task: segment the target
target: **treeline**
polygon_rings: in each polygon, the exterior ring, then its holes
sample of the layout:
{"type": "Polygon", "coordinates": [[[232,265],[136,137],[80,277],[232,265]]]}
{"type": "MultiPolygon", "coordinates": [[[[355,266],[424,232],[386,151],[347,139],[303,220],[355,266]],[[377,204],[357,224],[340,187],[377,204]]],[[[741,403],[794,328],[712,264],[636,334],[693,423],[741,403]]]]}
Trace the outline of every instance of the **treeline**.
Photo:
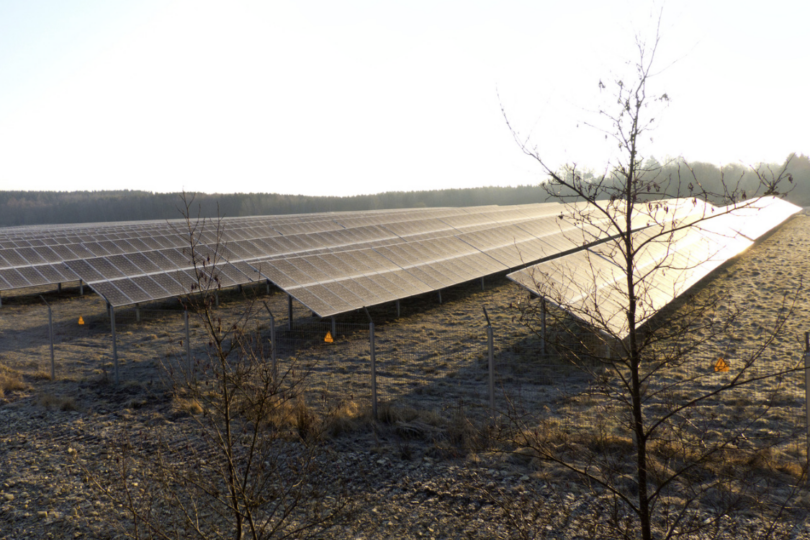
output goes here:
{"type": "MultiPolygon", "coordinates": [[[[548,195],[541,185],[512,187],[490,187],[428,191],[396,192],[346,197],[317,197],[268,193],[194,194],[194,211],[205,217],[226,217],[383,209],[452,206],[511,205],[548,201],[548,195]]],[[[174,219],[180,217],[181,198],[179,193],[157,193],[124,190],[118,191],[39,192],[35,191],[0,191],[0,226],[14,226],[44,224],[174,219]]],[[[695,163],[690,165],[692,170],[668,168],[661,173],[662,189],[671,195],[688,195],[688,185],[697,179],[707,191],[722,192],[724,186],[743,189],[752,196],[757,184],[756,174],[749,169],[738,165],[726,166],[721,170],[713,164],[695,163]]],[[[787,199],[801,206],[810,206],[810,157],[800,155],[793,157],[788,170],[795,181],[779,186],[782,191],[792,189],[787,199]]],[[[769,167],[777,174],[782,165],[775,164],[769,167]]]]}
{"type": "MultiPolygon", "coordinates": [[[[689,185],[693,184],[692,189],[696,192],[698,188],[694,184],[698,181],[702,188],[711,193],[718,194],[734,191],[746,198],[762,194],[761,183],[756,171],[749,167],[737,164],[727,165],[720,169],[715,165],[707,163],[693,163],[689,164],[691,170],[669,166],[664,169],[664,186],[668,193],[684,195],[688,195],[690,191],[689,185]]],[[[792,180],[783,179],[777,187],[778,193],[786,195],[787,200],[800,206],[810,206],[810,157],[802,155],[794,155],[790,161],[785,172],[792,180]]],[[[784,162],[780,164],[769,164],[760,166],[758,170],[760,176],[767,182],[777,178],[785,166],[784,162]]],[[[721,202],[721,197],[711,202],[721,202]]]]}

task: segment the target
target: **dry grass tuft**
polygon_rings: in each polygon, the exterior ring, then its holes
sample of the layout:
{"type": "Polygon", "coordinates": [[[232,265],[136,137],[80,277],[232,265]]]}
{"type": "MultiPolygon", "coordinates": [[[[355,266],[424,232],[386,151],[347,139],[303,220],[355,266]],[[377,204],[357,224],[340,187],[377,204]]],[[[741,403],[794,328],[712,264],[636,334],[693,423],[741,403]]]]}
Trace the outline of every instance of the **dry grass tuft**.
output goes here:
{"type": "Polygon", "coordinates": [[[49,410],[72,411],[78,411],[78,406],[75,401],[74,398],[65,396],[58,396],[51,394],[41,394],[37,397],[36,401],[39,405],[49,410]]]}
{"type": "Polygon", "coordinates": [[[23,381],[21,375],[17,372],[3,366],[0,366],[0,397],[4,396],[6,392],[10,392],[22,390],[25,390],[29,387],[23,381]]]}
{"type": "Polygon", "coordinates": [[[786,474],[796,479],[802,478],[803,472],[802,465],[791,459],[778,450],[768,447],[758,451],[749,457],[746,464],[752,469],[762,473],[768,473],[772,474],[779,473],[786,474]]]}
{"type": "Polygon", "coordinates": [[[313,410],[309,406],[303,398],[296,401],[293,409],[295,426],[298,434],[302,440],[311,440],[320,438],[321,429],[320,431],[321,424],[320,420],[313,410]]]}
{"type": "Polygon", "coordinates": [[[201,404],[197,399],[184,397],[180,395],[175,395],[173,398],[171,407],[173,412],[180,414],[195,416],[203,413],[203,408],[201,404]]]}
{"type": "Polygon", "coordinates": [[[323,433],[336,437],[342,434],[355,432],[368,425],[370,418],[370,411],[361,409],[357,402],[353,400],[347,400],[342,402],[328,411],[323,421],[323,433]]]}
{"type": "Polygon", "coordinates": [[[39,370],[35,372],[26,375],[31,379],[36,381],[45,380],[51,380],[51,376],[49,371],[39,370]]]}
{"type": "Polygon", "coordinates": [[[299,437],[304,440],[317,440],[321,438],[324,430],[323,421],[301,396],[294,401],[290,400],[280,400],[275,403],[267,410],[265,422],[276,429],[290,433],[294,437],[299,437]]]}
{"type": "Polygon", "coordinates": [[[458,447],[466,451],[480,451],[489,447],[491,442],[491,436],[490,431],[486,426],[472,420],[467,414],[466,410],[463,407],[459,406],[454,409],[450,419],[447,425],[447,434],[450,441],[458,447]]]}

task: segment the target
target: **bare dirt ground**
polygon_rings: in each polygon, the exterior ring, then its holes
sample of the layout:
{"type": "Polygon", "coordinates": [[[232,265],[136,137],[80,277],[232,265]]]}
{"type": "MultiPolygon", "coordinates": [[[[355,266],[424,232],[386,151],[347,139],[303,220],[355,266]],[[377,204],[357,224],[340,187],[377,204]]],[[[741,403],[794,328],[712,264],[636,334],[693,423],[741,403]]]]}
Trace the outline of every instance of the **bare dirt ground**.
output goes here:
{"type": "MultiPolygon", "coordinates": [[[[528,528],[542,537],[610,537],[600,523],[599,513],[609,506],[601,495],[558,467],[497,450],[499,446],[447,433],[461,424],[478,425],[488,414],[486,332],[482,305],[487,307],[495,335],[497,405],[502,408],[507,397],[522,407],[557,417],[562,425],[589,426],[594,413],[588,376],[552,354],[541,358],[539,341],[527,329],[515,324],[511,303],[526,295],[502,277],[488,278],[484,291],[478,282],[443,290],[441,305],[435,294],[402,301],[399,319],[393,304],[369,310],[376,327],[379,397],[426,420],[433,419],[437,431],[409,438],[396,428],[402,413],[396,413],[377,431],[368,422],[326,441],[364,510],[327,536],[341,538],[515,538],[519,528],[509,518],[531,507],[540,509],[528,528]]],[[[122,433],[156,437],[182,445],[194,440],[196,423],[173,397],[166,383],[167,370],[180,370],[185,360],[185,329],[179,302],[142,306],[137,322],[134,308],[116,312],[120,383],[115,386],[109,318],[102,299],[86,289],[83,297],[74,286],[63,290],[28,290],[4,296],[0,316],[0,377],[5,387],[0,398],[0,538],[112,538],[121,534],[127,515],[91,487],[76,457],[89,464],[103,464],[111,458],[122,433]],[[38,294],[42,294],[53,307],[56,379],[51,381],[47,309],[38,294]]],[[[809,307],[799,285],[809,266],[804,255],[810,247],[810,226],[802,214],[720,270],[703,288],[721,291],[751,314],[739,320],[738,339],[715,344],[704,353],[707,364],[720,354],[731,360],[757,343],[782,305],[783,294],[799,292],[793,315],[766,355],[769,362],[791,364],[803,354],[803,332],[810,329],[809,307]]],[[[309,367],[307,401],[317,410],[352,401],[363,412],[370,408],[370,362],[366,313],[338,317],[334,344],[324,343],[321,336],[332,328],[298,305],[293,327],[312,339],[278,356],[281,369],[293,360],[309,367]]],[[[781,401],[759,430],[790,434],[802,428],[804,389],[799,375],[759,389],[762,393],[778,389],[781,401]]],[[[788,537],[810,537],[805,517],[810,496],[801,492],[778,527],[788,537]]],[[[276,292],[266,296],[262,287],[246,291],[266,302],[276,317],[277,333],[286,337],[286,295],[276,292]]],[[[744,514],[726,525],[726,537],[756,537],[765,526],[756,514],[744,514]]],[[[744,415],[746,402],[717,403],[718,425],[744,415]]],[[[204,355],[208,340],[201,326],[192,316],[190,327],[192,355],[204,355]]],[[[237,314],[245,307],[244,297],[235,291],[220,294],[222,314],[237,314]]],[[[781,449],[798,462],[805,459],[801,436],[781,449]]],[[[254,324],[266,339],[269,318],[261,305],[254,324]]]]}

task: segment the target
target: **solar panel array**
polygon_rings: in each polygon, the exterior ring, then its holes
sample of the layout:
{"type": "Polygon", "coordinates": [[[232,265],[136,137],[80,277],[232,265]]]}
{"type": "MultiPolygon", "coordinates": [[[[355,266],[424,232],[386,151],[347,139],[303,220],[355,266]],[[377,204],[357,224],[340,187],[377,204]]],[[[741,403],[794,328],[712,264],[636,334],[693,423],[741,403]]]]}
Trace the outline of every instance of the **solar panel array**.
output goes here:
{"type": "Polygon", "coordinates": [[[213,221],[190,232],[185,221],[17,228],[0,230],[0,291],[82,279],[115,307],[178,296],[192,291],[200,275],[221,288],[268,278],[322,317],[444,288],[582,247],[602,235],[598,226],[573,222],[560,205],[552,203],[503,207],[435,208],[223,219],[219,230],[213,221]]]}
{"type": "MultiPolygon", "coordinates": [[[[642,325],[656,313],[722,264],[751,246],[754,241],[802,209],[781,199],[769,197],[731,207],[717,208],[712,207],[700,208],[688,215],[647,228],[633,234],[633,244],[637,250],[633,271],[637,297],[640,301],[637,307],[637,325],[642,325]]],[[[606,242],[557,259],[540,263],[511,273],[507,277],[535,294],[543,297],[590,325],[608,330],[613,336],[623,339],[629,332],[626,314],[628,307],[626,275],[623,269],[624,249],[616,242],[606,242]]]]}

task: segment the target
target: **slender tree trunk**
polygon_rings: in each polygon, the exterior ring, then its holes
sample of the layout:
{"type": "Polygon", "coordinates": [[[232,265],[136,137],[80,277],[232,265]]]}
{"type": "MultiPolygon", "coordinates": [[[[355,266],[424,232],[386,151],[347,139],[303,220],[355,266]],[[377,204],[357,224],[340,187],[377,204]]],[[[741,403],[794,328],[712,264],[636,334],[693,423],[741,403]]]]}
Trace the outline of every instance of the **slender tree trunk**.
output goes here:
{"type": "Polygon", "coordinates": [[[634,269],[636,265],[634,247],[632,240],[633,229],[632,222],[636,191],[636,161],[637,157],[636,140],[640,103],[637,100],[630,141],[630,160],[625,190],[626,204],[625,212],[626,226],[625,246],[628,307],[627,315],[629,334],[629,345],[631,376],[632,408],[636,445],[639,516],[643,540],[652,540],[647,478],[646,438],[642,408],[642,392],[640,380],[641,357],[638,344],[636,328],[637,324],[636,314],[637,306],[634,269]]]}

